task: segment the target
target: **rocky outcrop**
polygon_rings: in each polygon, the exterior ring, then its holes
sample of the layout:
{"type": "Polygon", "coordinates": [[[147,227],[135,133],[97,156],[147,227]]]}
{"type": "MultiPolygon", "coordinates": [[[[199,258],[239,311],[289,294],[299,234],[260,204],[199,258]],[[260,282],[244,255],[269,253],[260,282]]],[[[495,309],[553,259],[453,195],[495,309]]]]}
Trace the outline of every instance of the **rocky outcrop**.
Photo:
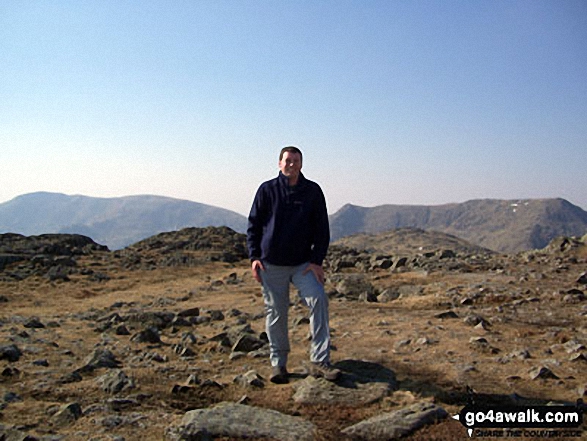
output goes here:
{"type": "Polygon", "coordinates": [[[192,440],[213,439],[217,437],[229,437],[234,439],[243,438],[266,438],[284,441],[314,441],[316,428],[312,423],[301,418],[288,415],[273,410],[232,403],[222,403],[212,408],[192,410],[185,414],[179,428],[171,427],[168,431],[168,439],[175,441],[184,440],[192,440]]]}
{"type": "Polygon", "coordinates": [[[0,279],[9,280],[21,280],[31,276],[39,276],[44,277],[51,281],[58,280],[68,280],[69,275],[81,271],[76,268],[78,259],[83,256],[87,256],[96,253],[104,253],[108,251],[107,247],[95,243],[91,238],[80,235],[58,234],[45,234],[38,236],[27,236],[9,233],[0,235],[0,279]]]}
{"type": "Polygon", "coordinates": [[[354,440],[373,441],[397,439],[408,435],[423,426],[436,423],[447,417],[448,413],[442,408],[432,403],[416,403],[408,407],[374,417],[342,430],[342,433],[350,437],[354,440]]]}

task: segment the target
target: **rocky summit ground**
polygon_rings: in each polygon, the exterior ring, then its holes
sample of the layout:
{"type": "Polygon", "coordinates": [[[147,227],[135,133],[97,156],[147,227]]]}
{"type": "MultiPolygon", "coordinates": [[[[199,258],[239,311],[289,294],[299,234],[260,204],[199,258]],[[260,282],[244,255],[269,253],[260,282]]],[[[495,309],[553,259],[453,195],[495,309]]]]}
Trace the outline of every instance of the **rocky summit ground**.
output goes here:
{"type": "Polygon", "coordinates": [[[308,312],[291,291],[291,383],[283,385],[270,384],[263,304],[259,287],[250,275],[243,236],[225,228],[186,229],[157,236],[114,253],[82,236],[54,235],[38,236],[0,235],[0,440],[202,440],[206,439],[341,440],[366,439],[448,440],[468,438],[464,426],[451,418],[470,400],[497,405],[568,403],[587,398],[587,246],[584,238],[559,238],[543,250],[507,255],[441,241],[438,236],[425,243],[417,231],[402,232],[402,241],[420,239],[417,246],[394,247],[387,235],[384,240],[334,243],[325,262],[333,342],[333,363],[343,371],[343,378],[334,384],[308,375],[308,312]]]}

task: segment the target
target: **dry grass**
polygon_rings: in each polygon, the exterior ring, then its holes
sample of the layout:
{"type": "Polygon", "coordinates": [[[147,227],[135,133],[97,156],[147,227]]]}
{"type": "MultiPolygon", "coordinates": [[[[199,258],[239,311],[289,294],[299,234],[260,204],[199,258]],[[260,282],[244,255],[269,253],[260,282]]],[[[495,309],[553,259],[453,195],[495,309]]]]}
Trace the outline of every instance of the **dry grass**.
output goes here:
{"type": "MultiPolygon", "coordinates": [[[[269,369],[267,360],[246,358],[233,361],[217,345],[205,341],[236,321],[232,318],[195,327],[192,331],[203,338],[196,357],[186,361],[174,353],[171,343],[178,341],[178,334],[165,329],[161,339],[170,345],[151,347],[129,341],[129,337],[95,332],[95,321],[81,317],[91,311],[104,315],[113,311],[129,312],[134,309],[175,312],[194,307],[227,311],[234,308],[255,317],[264,311],[258,286],[249,274],[247,261],[238,264],[208,263],[195,268],[124,272],[109,270],[110,281],[90,282],[81,276],[64,283],[35,278],[0,284],[0,293],[8,299],[0,313],[0,344],[15,342],[25,354],[16,364],[0,360],[0,370],[15,366],[21,373],[13,377],[0,377],[0,392],[15,392],[23,400],[8,404],[0,413],[0,424],[17,425],[37,434],[66,433],[76,440],[113,433],[129,440],[162,440],[166,426],[178,422],[185,411],[228,400],[237,401],[246,394],[251,405],[274,409],[311,420],[319,427],[319,440],[342,440],[340,430],[361,420],[422,399],[433,400],[453,414],[464,406],[466,385],[497,400],[516,394],[541,402],[552,400],[575,402],[579,388],[587,385],[586,364],[570,363],[562,344],[573,338],[587,342],[583,304],[563,303],[551,293],[571,286],[581,266],[537,281],[519,282],[520,274],[529,268],[518,268],[509,273],[456,274],[411,272],[401,274],[373,273],[373,284],[379,288],[406,285],[422,286],[422,295],[385,304],[352,302],[333,298],[330,308],[334,349],[333,362],[350,359],[374,361],[394,371],[400,381],[400,390],[380,402],[356,407],[295,404],[291,385],[276,386],[269,383],[261,390],[244,389],[232,383],[234,376],[253,368],[266,377],[269,369]],[[122,416],[138,416],[135,422],[111,428],[104,426],[106,398],[95,380],[102,372],[85,375],[81,382],[60,385],[58,378],[82,365],[84,358],[97,347],[108,347],[125,363],[124,372],[136,379],[139,388],[131,393],[142,394],[140,406],[121,411],[122,416]],[[53,427],[51,416],[58,404],[78,402],[87,413],[68,427],[53,427]],[[184,383],[190,373],[223,384],[223,388],[207,387],[193,388],[179,394],[171,392],[174,385],[184,383]],[[479,285],[503,297],[483,295],[471,306],[454,306],[454,293],[479,292],[479,285]],[[550,364],[560,380],[532,380],[528,373],[532,366],[550,364]],[[158,364],[125,361],[150,350],[168,357],[169,362],[158,364]],[[491,323],[490,330],[476,329],[462,322],[466,314],[484,315],[491,323]],[[22,328],[23,319],[38,316],[43,323],[58,322],[59,326],[35,330],[22,328]],[[469,342],[472,337],[485,337],[498,352],[473,347],[469,342]],[[457,319],[442,319],[435,316],[451,307],[461,316],[457,319]],[[525,347],[533,357],[526,359],[506,356],[525,347]],[[521,298],[538,297],[540,301],[512,303],[511,297],[518,292],[521,298]],[[234,285],[221,282],[235,271],[242,282],[234,285]],[[31,362],[46,358],[49,367],[36,366],[31,362]],[[23,330],[29,334],[28,338],[17,337],[23,330]],[[122,306],[112,309],[120,301],[122,306]]],[[[418,432],[407,439],[464,439],[465,431],[457,421],[449,420],[418,432]]],[[[308,355],[307,327],[291,328],[292,347],[290,370],[301,372],[308,355]]],[[[256,332],[265,330],[262,317],[250,322],[256,332]]],[[[301,306],[291,308],[291,318],[307,314],[301,306]]]]}

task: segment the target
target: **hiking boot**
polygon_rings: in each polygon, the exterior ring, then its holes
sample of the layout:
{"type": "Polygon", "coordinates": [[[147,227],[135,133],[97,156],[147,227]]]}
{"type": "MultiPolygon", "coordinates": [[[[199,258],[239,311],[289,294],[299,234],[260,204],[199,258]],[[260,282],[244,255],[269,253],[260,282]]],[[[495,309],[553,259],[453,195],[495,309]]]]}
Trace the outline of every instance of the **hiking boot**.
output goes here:
{"type": "Polygon", "coordinates": [[[288,379],[289,374],[285,366],[276,366],[274,367],[273,367],[270,379],[271,382],[277,384],[285,384],[289,382],[289,377],[288,379]]]}
{"type": "Polygon", "coordinates": [[[342,374],[340,370],[335,368],[328,362],[321,362],[317,363],[312,363],[312,375],[316,377],[322,377],[329,381],[335,381],[339,379],[342,374]]]}

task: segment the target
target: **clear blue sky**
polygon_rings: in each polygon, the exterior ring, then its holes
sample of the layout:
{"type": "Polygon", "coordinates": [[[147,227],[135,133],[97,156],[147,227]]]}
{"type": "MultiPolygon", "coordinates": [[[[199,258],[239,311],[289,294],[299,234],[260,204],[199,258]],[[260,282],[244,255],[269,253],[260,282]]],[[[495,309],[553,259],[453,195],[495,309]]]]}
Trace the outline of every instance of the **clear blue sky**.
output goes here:
{"type": "Polygon", "coordinates": [[[0,203],[36,190],[104,197],[144,194],[169,196],[219,206],[247,214],[258,184],[277,175],[277,154],[284,145],[297,145],[304,151],[304,175],[322,185],[331,214],[347,203],[365,206],[388,204],[440,204],[480,198],[504,199],[562,197],[587,210],[587,0],[302,1],[264,0],[231,1],[1,0],[0,5],[0,203]]]}

